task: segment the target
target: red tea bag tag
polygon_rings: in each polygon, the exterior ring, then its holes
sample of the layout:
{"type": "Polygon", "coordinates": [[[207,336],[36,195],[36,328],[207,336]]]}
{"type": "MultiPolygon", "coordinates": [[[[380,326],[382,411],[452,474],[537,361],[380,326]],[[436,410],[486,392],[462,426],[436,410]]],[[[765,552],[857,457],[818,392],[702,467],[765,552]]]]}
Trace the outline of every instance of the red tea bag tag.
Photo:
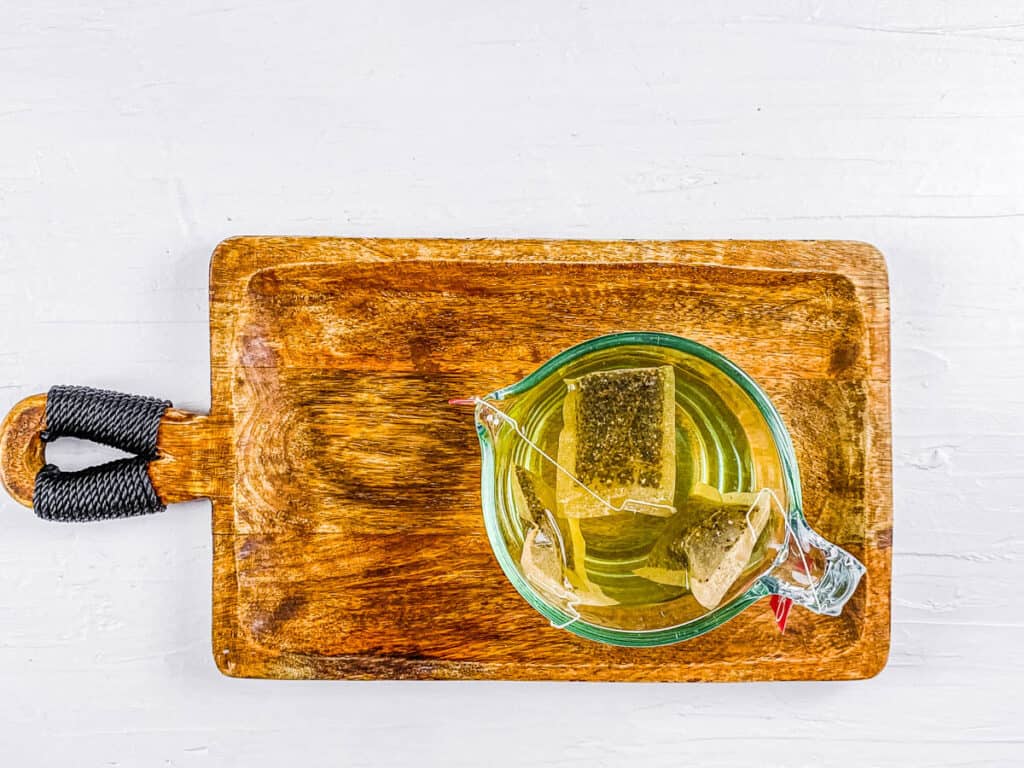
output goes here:
{"type": "MultiPolygon", "coordinates": [[[[793,601],[791,598],[785,598],[778,595],[772,595],[770,599],[770,605],[773,611],[776,623],[781,633],[784,634],[789,614],[793,601]]],[[[802,550],[801,552],[801,562],[793,565],[794,572],[798,573],[807,574],[806,562],[803,558],[802,550]]],[[[799,548],[800,544],[795,544],[799,548]]]]}
{"type": "Polygon", "coordinates": [[[785,632],[786,625],[788,617],[793,601],[789,598],[784,598],[778,595],[772,595],[770,599],[770,605],[772,609],[776,623],[781,633],[785,632]]]}

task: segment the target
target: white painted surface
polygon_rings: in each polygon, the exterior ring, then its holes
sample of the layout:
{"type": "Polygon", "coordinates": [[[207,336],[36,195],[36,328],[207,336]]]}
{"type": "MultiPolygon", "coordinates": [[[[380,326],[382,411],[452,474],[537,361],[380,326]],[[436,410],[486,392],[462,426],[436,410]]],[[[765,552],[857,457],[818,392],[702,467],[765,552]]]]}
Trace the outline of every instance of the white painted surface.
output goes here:
{"type": "MultiPolygon", "coordinates": [[[[209,251],[225,235],[254,233],[395,236],[737,237],[850,238],[872,241],[888,255],[892,285],[896,527],[892,653],[889,667],[875,680],[855,684],[655,685],[269,683],[222,678],[210,652],[210,542],[207,504],[184,505],[156,518],[77,527],[44,524],[5,498],[0,503],[0,754],[10,766],[435,765],[531,764],[676,766],[1012,765],[1024,763],[1024,600],[1017,582],[1024,576],[1024,361],[1024,6],[1007,2],[522,2],[84,3],[6,0],[0,6],[0,409],[55,382],[71,382],[165,395],[182,407],[208,408],[206,270],[209,251]]],[[[83,464],[95,453],[62,446],[60,456],[83,464]]]]}

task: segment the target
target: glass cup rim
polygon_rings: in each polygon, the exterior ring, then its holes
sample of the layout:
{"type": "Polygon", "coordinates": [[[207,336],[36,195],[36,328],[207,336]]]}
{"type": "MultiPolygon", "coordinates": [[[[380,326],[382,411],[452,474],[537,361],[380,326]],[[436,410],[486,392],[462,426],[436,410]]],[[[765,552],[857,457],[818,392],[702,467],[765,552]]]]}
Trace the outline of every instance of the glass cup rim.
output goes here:
{"type": "MultiPolygon", "coordinates": [[[[615,629],[592,624],[549,603],[519,572],[501,533],[495,494],[496,468],[490,434],[477,417],[477,430],[482,457],[481,491],[484,522],[491,548],[505,575],[524,599],[555,626],[563,628],[579,636],[611,645],[646,647],[665,645],[692,638],[715,629],[758,600],[773,593],[763,574],[744,592],[729,602],[698,618],[672,627],[646,630],[615,629]]],[[[799,471],[791,438],[779,413],[759,385],[737,365],[712,348],[682,336],[661,332],[641,331],[609,334],[593,338],[563,350],[521,380],[487,395],[483,399],[500,401],[525,392],[556,370],[590,353],[620,346],[649,346],[669,348],[697,358],[713,366],[736,384],[755,404],[767,424],[780,458],[788,503],[787,517],[802,516],[802,503],[799,471]]]]}

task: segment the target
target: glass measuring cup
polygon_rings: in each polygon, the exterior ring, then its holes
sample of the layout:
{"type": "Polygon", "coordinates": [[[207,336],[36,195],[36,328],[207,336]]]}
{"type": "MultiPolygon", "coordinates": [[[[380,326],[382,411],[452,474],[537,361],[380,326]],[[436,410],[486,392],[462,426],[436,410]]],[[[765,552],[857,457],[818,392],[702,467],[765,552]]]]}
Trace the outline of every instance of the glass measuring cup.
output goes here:
{"type": "Polygon", "coordinates": [[[554,625],[589,639],[615,645],[650,647],[691,639],[721,625],[764,596],[779,595],[822,615],[838,615],[860,581],[865,566],[848,553],[811,530],[803,514],[799,474],[791,440],[779,414],[756,382],[723,356],[699,343],[668,334],[643,332],[601,336],[564,351],[519,382],[473,401],[482,455],[482,501],[486,529],[499,565],[520,594],[554,625]],[[580,377],[594,372],[672,366],[674,377],[676,463],[673,512],[639,515],[636,508],[609,507],[607,515],[569,519],[553,508],[539,527],[531,524],[520,484],[524,470],[541,485],[553,487],[566,468],[557,461],[557,438],[563,426],[563,406],[569,386],[580,377]],[[748,562],[712,608],[695,590],[685,563],[678,572],[650,568],[653,559],[712,507],[727,503],[748,505],[747,524],[757,509],[765,521],[749,534],[754,542],[748,562]],[[559,553],[569,575],[562,585],[538,582],[530,554],[539,539],[559,553]]]}

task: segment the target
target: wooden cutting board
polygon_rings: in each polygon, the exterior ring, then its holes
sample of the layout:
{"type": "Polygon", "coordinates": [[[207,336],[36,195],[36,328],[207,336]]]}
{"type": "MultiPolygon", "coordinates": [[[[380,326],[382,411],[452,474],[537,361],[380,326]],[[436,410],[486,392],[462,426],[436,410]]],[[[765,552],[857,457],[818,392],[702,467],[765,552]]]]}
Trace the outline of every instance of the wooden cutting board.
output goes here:
{"type": "Polygon", "coordinates": [[[212,410],[209,417],[170,411],[160,429],[161,458],[149,471],[164,502],[207,496],[214,502],[213,655],[228,676],[281,678],[475,678],[670,681],[869,678],[885,665],[889,642],[892,507],[891,498],[888,287],[884,259],[872,246],[851,242],[597,242],[237,238],[218,246],[210,269],[212,410]],[[867,574],[841,617],[828,619],[794,607],[785,635],[777,631],[766,600],[705,637],[662,648],[630,649],[599,645],[553,628],[515,593],[490,551],[481,514],[479,451],[471,413],[446,405],[448,398],[488,393],[523,377],[557,352],[594,336],[633,329],[676,333],[715,348],[751,374],[770,396],[790,428],[802,475],[807,518],[814,527],[866,563],[867,574]]]}

